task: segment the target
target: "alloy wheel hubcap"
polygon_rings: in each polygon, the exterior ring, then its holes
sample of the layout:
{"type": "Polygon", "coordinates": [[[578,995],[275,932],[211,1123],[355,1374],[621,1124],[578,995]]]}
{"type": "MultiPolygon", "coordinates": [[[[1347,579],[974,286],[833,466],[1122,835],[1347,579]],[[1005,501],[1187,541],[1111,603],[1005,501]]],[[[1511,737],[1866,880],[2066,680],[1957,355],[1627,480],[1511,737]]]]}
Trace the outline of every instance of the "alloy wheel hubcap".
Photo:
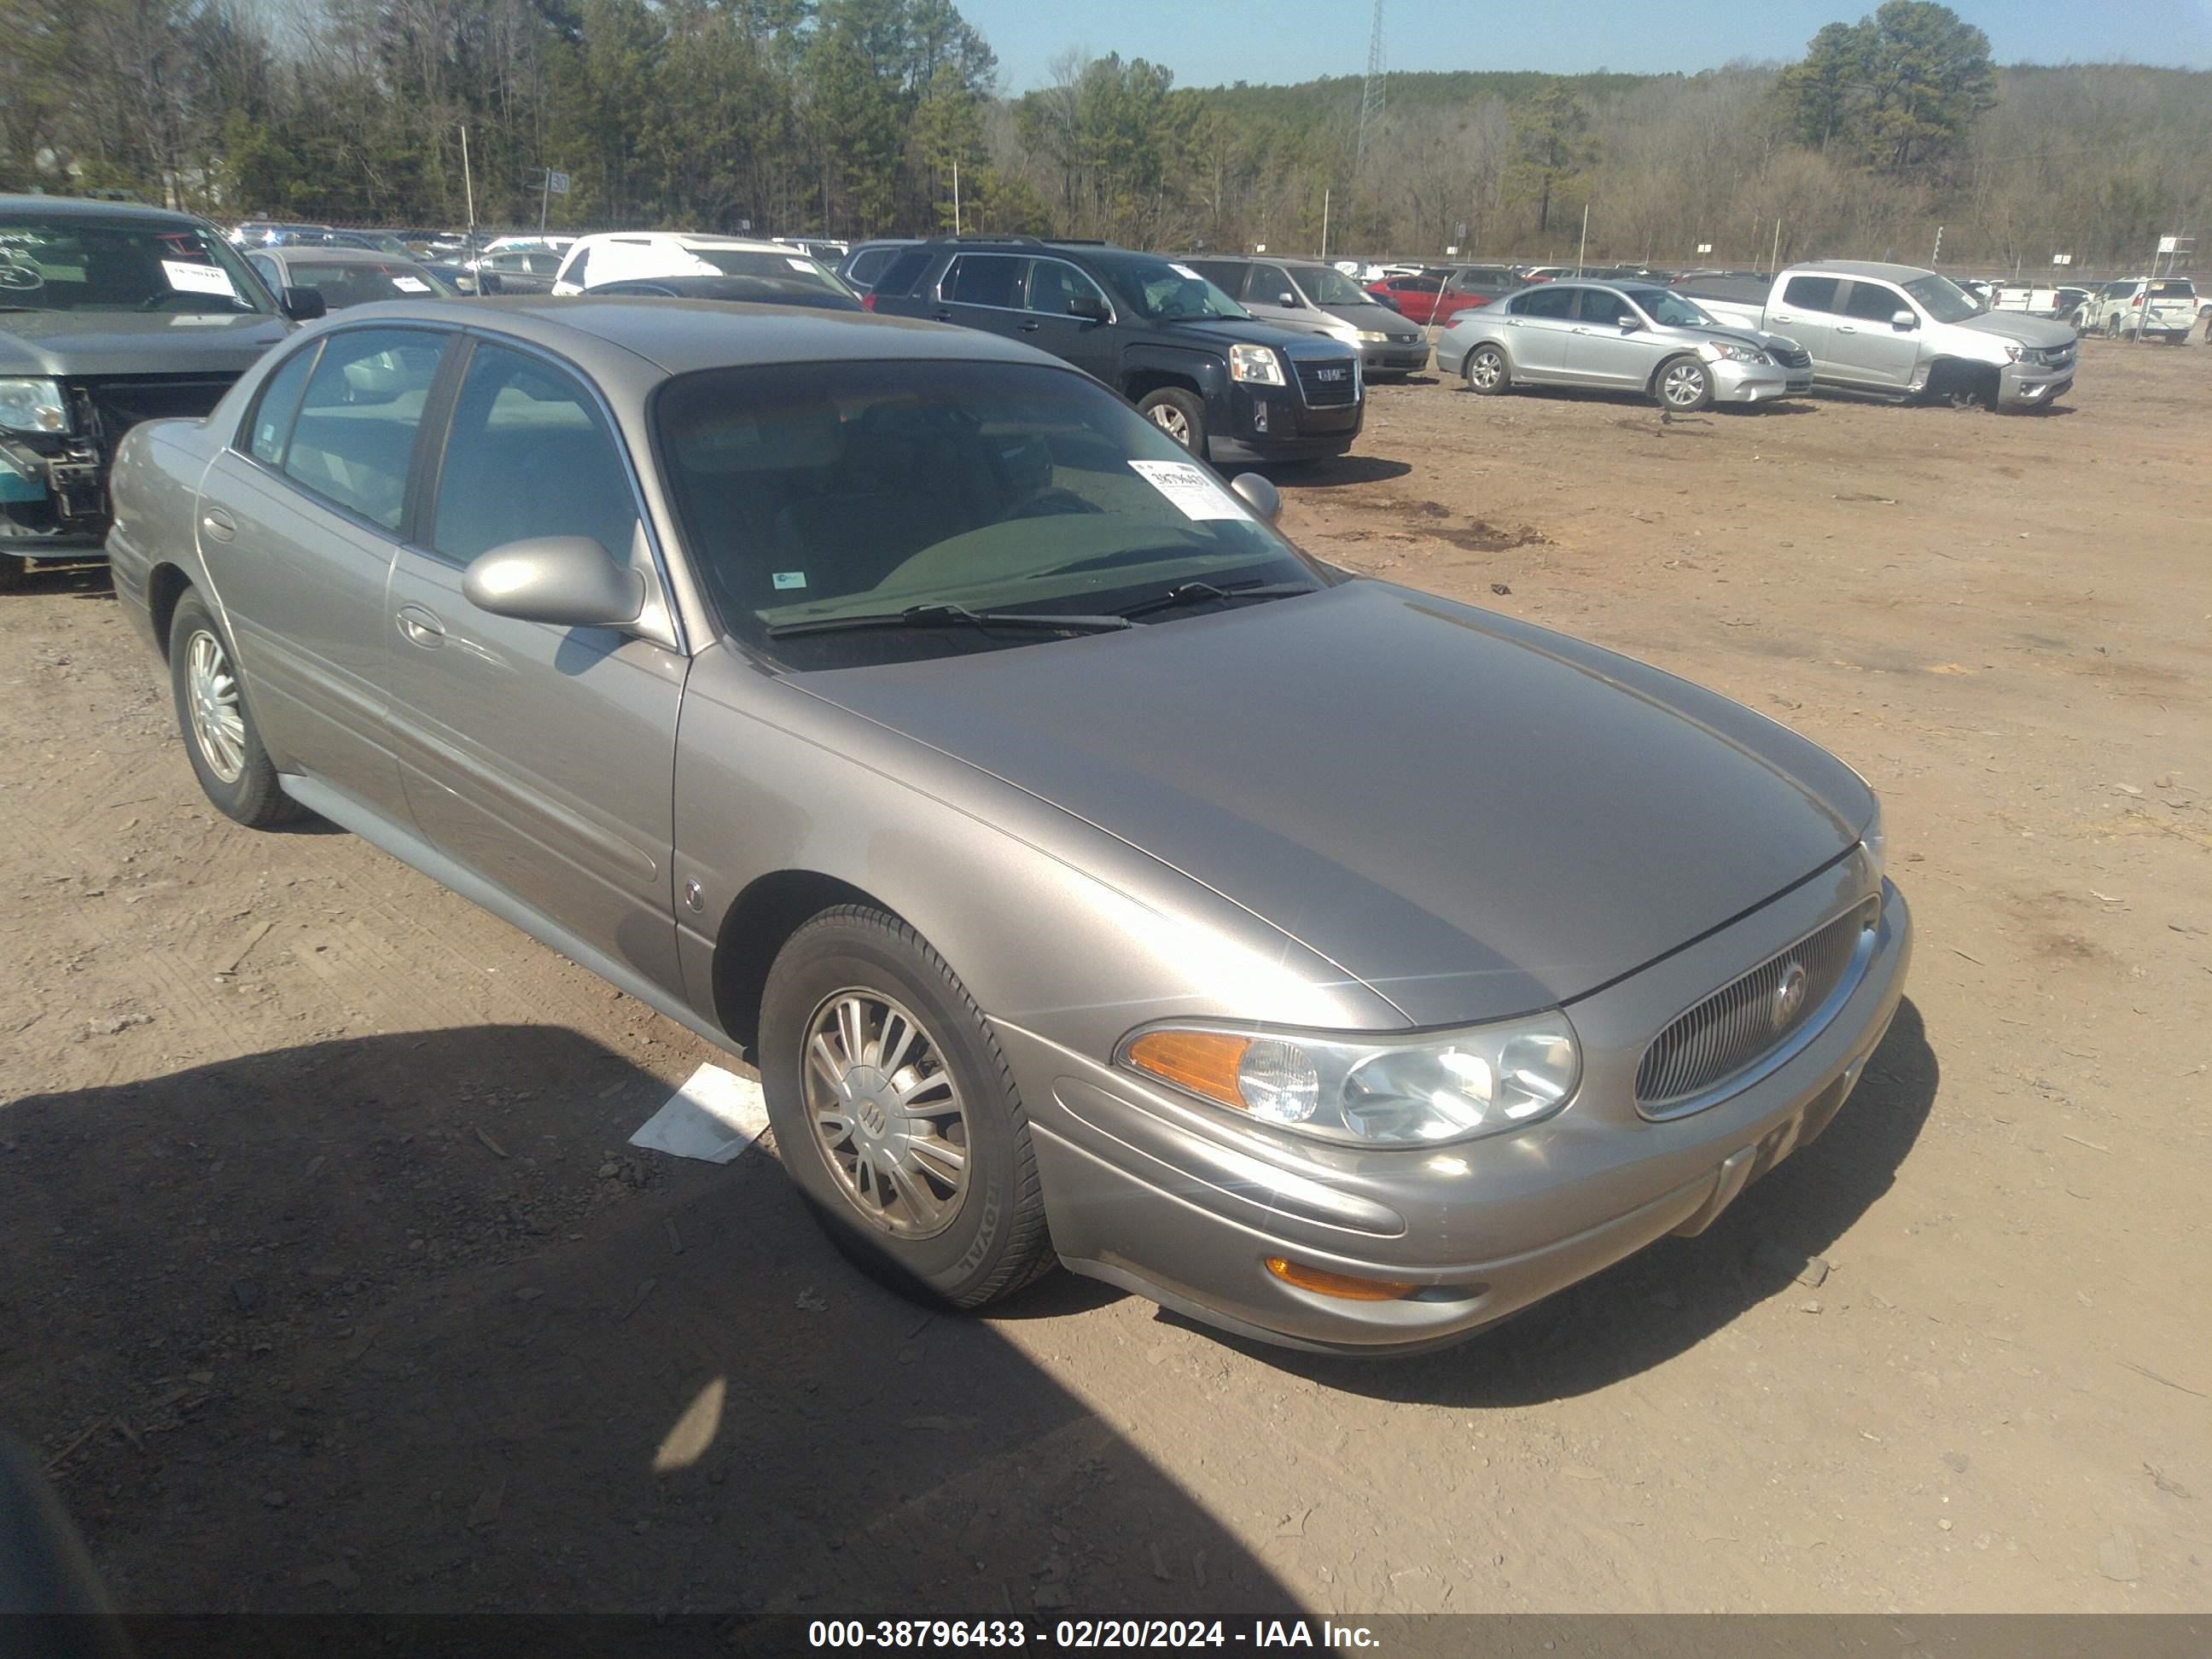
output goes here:
{"type": "Polygon", "coordinates": [[[803,1073],[805,1103],[820,1150],[844,1200],[875,1230],[901,1239],[919,1240],[941,1233],[959,1214],[969,1185],[969,1144],[963,1103],[936,1041],[909,1010],[879,991],[850,987],[823,1000],[809,1022],[803,1073]]]}
{"type": "Polygon", "coordinates": [[[1170,404],[1160,404],[1151,410],[1151,417],[1155,424],[1179,441],[1188,445],[1190,434],[1188,420],[1182,412],[1170,404]]]}
{"type": "Polygon", "coordinates": [[[237,683],[222,642],[210,632],[195,632],[186,646],[186,686],[192,729],[204,760],[222,781],[235,782],[243,772],[245,732],[237,683]]]}
{"type": "Polygon", "coordinates": [[[1471,377],[1478,386],[1486,387],[1494,385],[1498,378],[1499,368],[1496,358],[1485,353],[1475,357],[1471,368],[1471,377]]]}
{"type": "Polygon", "coordinates": [[[1698,371],[1684,364],[1669,372],[1665,386],[1666,396],[1671,403],[1685,405],[1695,403],[1702,392],[1702,378],[1698,371]]]}

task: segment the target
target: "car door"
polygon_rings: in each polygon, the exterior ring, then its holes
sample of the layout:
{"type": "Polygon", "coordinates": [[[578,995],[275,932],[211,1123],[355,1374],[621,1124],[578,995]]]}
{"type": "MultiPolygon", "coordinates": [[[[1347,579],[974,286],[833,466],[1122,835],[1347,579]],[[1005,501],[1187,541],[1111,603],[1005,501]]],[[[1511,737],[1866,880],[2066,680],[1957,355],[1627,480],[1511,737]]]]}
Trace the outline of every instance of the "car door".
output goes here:
{"type": "Polygon", "coordinates": [[[388,581],[409,501],[424,410],[451,332],[416,326],[375,325],[331,331],[302,346],[266,380],[234,444],[220,453],[202,479],[198,527],[201,553],[234,647],[254,717],[279,771],[311,775],[387,817],[404,818],[401,787],[387,732],[384,635],[388,581]]]}
{"type": "Polygon", "coordinates": [[[1027,258],[998,253],[963,252],[951,261],[939,283],[936,320],[951,322],[1017,338],[1022,337],[1021,325],[1028,320],[1024,298],[1027,258]]]}
{"type": "Polygon", "coordinates": [[[1310,332],[1328,319],[1306,304],[1287,270],[1279,264],[1261,261],[1251,265],[1243,295],[1232,294],[1255,318],[1276,325],[1310,332]]]}
{"type": "Polygon", "coordinates": [[[1917,312],[1898,288],[1875,279],[1853,278],[1842,301],[1842,313],[1831,325],[1830,355],[1838,380],[1872,387],[1899,390],[1911,384],[1920,350],[1920,321],[1917,312]],[[1892,319],[1899,313],[1911,313],[1914,325],[1900,330],[1892,319]]]}
{"type": "Polygon", "coordinates": [[[1024,293],[1025,316],[1017,321],[1016,333],[1112,386],[1118,381],[1117,356],[1110,320],[1115,313],[1105,294],[1090,276],[1067,260],[1042,257],[1030,259],[1024,293]],[[1072,308],[1081,303],[1103,307],[1103,317],[1079,315],[1072,308]]]}
{"type": "Polygon", "coordinates": [[[1556,382],[1567,379],[1567,360],[1580,289],[1570,284],[1549,283],[1522,293],[1507,303],[1503,333],[1513,374],[1516,379],[1556,382]]]}
{"type": "Polygon", "coordinates": [[[1798,275],[1788,279],[1779,305],[1770,307],[1765,318],[1769,331],[1794,340],[1810,355],[1814,376],[1820,379],[1839,379],[1832,353],[1831,334],[1841,305],[1842,280],[1830,276],[1798,275]]]}
{"type": "Polygon", "coordinates": [[[1396,301],[1401,314],[1410,321],[1423,325],[1430,323],[1435,315],[1443,284],[1442,278],[1426,275],[1392,278],[1384,285],[1396,301]]]}
{"type": "Polygon", "coordinates": [[[534,537],[586,536],[644,574],[654,615],[666,612],[665,589],[628,454],[603,404],[578,371],[517,344],[477,337],[455,376],[450,423],[409,544],[398,551],[383,635],[392,690],[390,722],[408,805],[419,832],[458,863],[574,936],[670,990],[678,988],[672,881],[673,762],[677,715],[688,663],[671,629],[571,629],[490,615],[473,606],[461,591],[468,562],[497,545],[534,537]]]}
{"type": "Polygon", "coordinates": [[[1566,360],[1566,372],[1571,379],[1592,385],[1638,391],[1649,384],[1662,357],[1681,348],[1670,345],[1655,334],[1650,323],[1626,297],[1609,289],[1591,287],[1581,289],[1566,360]]]}

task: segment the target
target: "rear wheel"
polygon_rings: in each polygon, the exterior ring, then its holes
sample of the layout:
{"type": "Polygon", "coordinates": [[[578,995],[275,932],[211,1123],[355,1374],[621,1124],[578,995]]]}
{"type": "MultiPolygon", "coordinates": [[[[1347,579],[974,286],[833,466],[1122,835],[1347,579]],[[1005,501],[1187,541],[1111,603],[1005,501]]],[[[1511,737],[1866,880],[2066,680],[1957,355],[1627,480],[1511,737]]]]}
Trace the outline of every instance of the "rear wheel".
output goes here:
{"type": "Polygon", "coordinates": [[[1495,344],[1477,345],[1468,355],[1464,365],[1463,373],[1468,389],[1480,395],[1497,395],[1509,389],[1511,383],[1510,366],[1502,350],[1495,344]]]}
{"type": "Polygon", "coordinates": [[[1713,400],[1714,386],[1711,371],[1700,359],[1682,356],[1665,364],[1657,376],[1655,388],[1656,398],[1662,409],[1674,412],[1697,412],[1708,407],[1713,400]]]}
{"type": "Polygon", "coordinates": [[[1203,459],[1206,453],[1205,407],[1202,399],[1191,392],[1177,387],[1163,387],[1146,395],[1138,404],[1140,412],[1194,455],[1203,459]]]}
{"type": "Polygon", "coordinates": [[[188,589],[175,607],[167,641],[174,707],[186,752],[205,795],[226,815],[249,827],[265,827],[295,817],[300,808],[280,789],[276,769],[259,738],[230,647],[204,602],[188,589]]]}
{"type": "Polygon", "coordinates": [[[786,1167],[839,1245],[960,1307],[976,1308],[1013,1293],[1054,1264],[1024,1104],[988,1024],[949,965],[903,921],[869,906],[842,906],[816,917],[794,933],[771,966],[761,1006],[759,1060],[767,1106],[786,1167]]]}

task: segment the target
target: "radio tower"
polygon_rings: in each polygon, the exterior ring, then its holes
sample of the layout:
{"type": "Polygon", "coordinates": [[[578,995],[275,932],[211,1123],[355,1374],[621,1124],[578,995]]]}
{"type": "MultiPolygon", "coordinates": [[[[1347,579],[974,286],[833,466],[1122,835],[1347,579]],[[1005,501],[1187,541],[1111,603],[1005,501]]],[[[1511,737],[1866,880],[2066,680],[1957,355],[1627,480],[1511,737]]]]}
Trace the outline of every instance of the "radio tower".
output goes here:
{"type": "Polygon", "coordinates": [[[1356,166],[1364,168],[1370,133],[1378,135],[1385,102],[1386,55],[1384,25],[1384,0],[1375,0],[1367,65],[1358,131],[1356,166]]]}

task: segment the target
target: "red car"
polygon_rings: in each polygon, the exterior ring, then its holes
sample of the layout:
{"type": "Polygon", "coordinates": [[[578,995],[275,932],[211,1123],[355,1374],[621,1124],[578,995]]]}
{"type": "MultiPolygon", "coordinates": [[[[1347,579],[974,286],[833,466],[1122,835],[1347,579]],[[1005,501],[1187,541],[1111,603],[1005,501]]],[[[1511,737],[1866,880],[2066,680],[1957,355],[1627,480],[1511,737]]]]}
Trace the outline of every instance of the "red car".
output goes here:
{"type": "Polygon", "coordinates": [[[1507,267],[1498,266],[1461,265],[1431,268],[1416,275],[1385,278],[1369,285],[1368,291],[1392,301],[1407,319],[1420,324],[1448,324],[1458,313],[1483,305],[1523,285],[1507,267]]]}

